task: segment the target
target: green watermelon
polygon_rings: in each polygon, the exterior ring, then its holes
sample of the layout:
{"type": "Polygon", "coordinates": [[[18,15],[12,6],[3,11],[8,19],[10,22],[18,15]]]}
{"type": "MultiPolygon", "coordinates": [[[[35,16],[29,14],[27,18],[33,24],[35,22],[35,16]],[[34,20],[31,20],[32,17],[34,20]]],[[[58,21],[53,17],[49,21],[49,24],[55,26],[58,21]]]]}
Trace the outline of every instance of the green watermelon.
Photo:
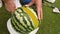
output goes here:
{"type": "Polygon", "coordinates": [[[28,33],[32,31],[37,28],[38,28],[39,22],[37,18],[37,16],[35,12],[32,8],[26,7],[22,6],[24,7],[21,7],[15,10],[13,14],[12,15],[11,19],[12,27],[17,31],[21,33],[28,33]]]}

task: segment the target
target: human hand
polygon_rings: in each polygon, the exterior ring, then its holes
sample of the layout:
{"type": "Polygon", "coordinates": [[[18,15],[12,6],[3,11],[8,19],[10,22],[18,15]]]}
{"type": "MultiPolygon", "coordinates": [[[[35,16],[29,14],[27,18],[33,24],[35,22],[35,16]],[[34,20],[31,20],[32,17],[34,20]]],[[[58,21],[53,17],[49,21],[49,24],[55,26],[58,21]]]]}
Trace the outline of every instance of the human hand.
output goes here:
{"type": "Polygon", "coordinates": [[[13,13],[13,12],[16,8],[15,4],[14,4],[13,0],[9,0],[5,2],[5,6],[7,10],[11,13],[13,13]]]}
{"type": "Polygon", "coordinates": [[[42,0],[33,0],[28,4],[24,6],[28,6],[28,7],[34,4],[36,4],[37,10],[38,18],[39,20],[43,19],[42,8],[42,0]]]}

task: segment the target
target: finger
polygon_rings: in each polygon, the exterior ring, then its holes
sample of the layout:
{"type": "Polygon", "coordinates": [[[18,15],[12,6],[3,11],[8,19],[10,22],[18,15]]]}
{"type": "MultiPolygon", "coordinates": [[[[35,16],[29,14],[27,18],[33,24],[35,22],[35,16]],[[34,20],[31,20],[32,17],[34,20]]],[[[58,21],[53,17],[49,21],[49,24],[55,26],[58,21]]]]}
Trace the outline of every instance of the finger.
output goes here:
{"type": "Polygon", "coordinates": [[[43,19],[43,15],[42,10],[39,10],[38,13],[38,19],[41,20],[43,19]]]}
{"type": "Polygon", "coordinates": [[[30,6],[34,4],[35,0],[33,0],[28,4],[24,6],[30,6]]]}
{"type": "Polygon", "coordinates": [[[38,19],[41,20],[43,19],[43,13],[41,9],[37,11],[38,15],[38,19]]]}
{"type": "Polygon", "coordinates": [[[42,18],[42,0],[37,0],[36,3],[37,10],[38,18],[40,21],[42,18]]]}

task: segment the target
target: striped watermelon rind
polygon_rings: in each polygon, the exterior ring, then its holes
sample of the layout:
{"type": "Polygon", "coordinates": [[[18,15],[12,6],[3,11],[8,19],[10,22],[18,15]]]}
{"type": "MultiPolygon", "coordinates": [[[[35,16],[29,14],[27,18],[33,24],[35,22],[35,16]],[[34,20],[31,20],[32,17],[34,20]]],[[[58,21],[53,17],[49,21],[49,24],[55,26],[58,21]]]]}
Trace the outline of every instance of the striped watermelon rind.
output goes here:
{"type": "Polygon", "coordinates": [[[23,7],[25,6],[21,7],[15,10],[13,14],[12,13],[11,21],[12,25],[15,30],[21,32],[19,33],[23,33],[27,32],[27,33],[32,31],[38,27],[39,23],[38,18],[37,20],[37,16],[33,9],[32,9],[28,7],[23,7]]]}

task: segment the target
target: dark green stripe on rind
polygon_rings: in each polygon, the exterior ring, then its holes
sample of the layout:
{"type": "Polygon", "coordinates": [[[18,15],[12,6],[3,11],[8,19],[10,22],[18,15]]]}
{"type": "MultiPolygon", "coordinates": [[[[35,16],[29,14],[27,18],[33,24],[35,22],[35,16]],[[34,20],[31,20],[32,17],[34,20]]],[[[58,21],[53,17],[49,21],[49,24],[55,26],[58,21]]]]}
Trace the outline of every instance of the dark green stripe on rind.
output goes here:
{"type": "MultiPolygon", "coordinates": [[[[29,32],[28,28],[23,26],[27,25],[26,26],[28,25],[25,24],[26,22],[23,23],[26,25],[23,25],[21,24],[26,30],[27,31],[29,32]]],[[[23,18],[21,15],[19,16],[23,18]]],[[[19,13],[21,12],[16,11],[19,13]]],[[[17,20],[19,21],[18,18],[17,20]]]]}
{"type": "Polygon", "coordinates": [[[14,29],[19,32],[21,33],[25,33],[23,32],[22,31],[14,21],[15,20],[11,19],[11,23],[14,29]]]}
{"type": "MultiPolygon", "coordinates": [[[[26,16],[29,22],[30,22],[30,25],[32,26],[30,27],[31,29],[30,30],[32,29],[33,31],[34,28],[30,19],[30,17],[20,7],[21,11],[22,11],[23,15],[25,15],[23,17],[26,16]],[[32,27],[32,28],[31,27],[32,27]],[[33,28],[33,29],[32,28],[33,28]]],[[[25,23],[28,23],[25,21],[25,23]]],[[[29,26],[26,24],[27,26],[29,26]]],[[[19,12],[18,12],[19,13],[19,12]]]]}
{"type": "Polygon", "coordinates": [[[25,14],[27,18],[30,23],[31,26],[34,30],[34,27],[32,23],[31,19],[25,12],[24,16],[25,14]]]}
{"type": "Polygon", "coordinates": [[[25,25],[27,26],[26,29],[27,27],[27,31],[32,31],[32,29],[30,29],[28,25],[27,24],[27,23],[24,18],[25,14],[23,17],[21,14],[22,13],[23,15],[24,13],[23,12],[19,13],[21,12],[16,11],[21,15],[19,16],[22,17],[25,25]]]}
{"type": "Polygon", "coordinates": [[[29,32],[26,26],[25,28],[24,25],[22,25],[22,24],[18,22],[19,20],[14,16],[15,17],[17,21],[21,26],[24,27],[24,29],[29,32]]]}
{"type": "Polygon", "coordinates": [[[29,22],[30,22],[32,28],[34,29],[34,27],[32,23],[31,19],[27,13],[22,10],[24,9],[20,8],[25,16],[27,17],[29,22]]]}
{"type": "MultiPolygon", "coordinates": [[[[28,15],[26,14],[24,14],[28,21],[30,25],[31,26],[29,27],[32,31],[34,28],[32,24],[32,22],[30,22],[30,19],[28,15]]],[[[28,23],[27,26],[29,26],[28,23]]],[[[26,20],[26,22],[27,22],[27,21],[26,20]]]]}
{"type": "MultiPolygon", "coordinates": [[[[14,13],[14,17],[18,24],[21,25],[26,31],[26,27],[20,23],[20,22],[16,17],[14,13]]],[[[20,27],[20,26],[19,25],[19,27],[20,27]]]]}
{"type": "Polygon", "coordinates": [[[28,27],[31,27],[27,25],[27,23],[27,22],[23,16],[23,21],[26,22],[25,25],[26,23],[27,27],[28,31],[30,30],[31,31],[33,30],[28,27]]]}

